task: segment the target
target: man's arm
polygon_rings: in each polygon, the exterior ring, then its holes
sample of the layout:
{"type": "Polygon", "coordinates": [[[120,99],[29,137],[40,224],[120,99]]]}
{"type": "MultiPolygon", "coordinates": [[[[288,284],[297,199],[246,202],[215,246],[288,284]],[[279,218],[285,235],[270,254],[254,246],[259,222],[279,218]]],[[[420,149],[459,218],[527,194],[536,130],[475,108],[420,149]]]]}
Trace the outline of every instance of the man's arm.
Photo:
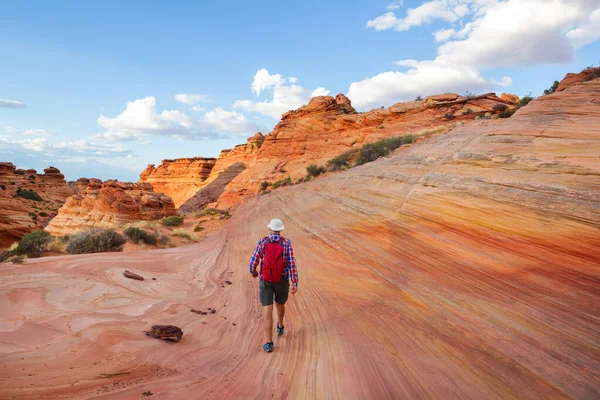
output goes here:
{"type": "Polygon", "coordinates": [[[290,275],[292,282],[293,286],[296,287],[298,286],[298,278],[297,267],[291,240],[288,239],[288,246],[287,263],[290,269],[290,275]]]}
{"type": "Polygon", "coordinates": [[[250,260],[249,267],[250,273],[255,277],[258,275],[257,270],[257,268],[259,264],[262,257],[261,251],[262,239],[260,239],[252,256],[250,260]]]}

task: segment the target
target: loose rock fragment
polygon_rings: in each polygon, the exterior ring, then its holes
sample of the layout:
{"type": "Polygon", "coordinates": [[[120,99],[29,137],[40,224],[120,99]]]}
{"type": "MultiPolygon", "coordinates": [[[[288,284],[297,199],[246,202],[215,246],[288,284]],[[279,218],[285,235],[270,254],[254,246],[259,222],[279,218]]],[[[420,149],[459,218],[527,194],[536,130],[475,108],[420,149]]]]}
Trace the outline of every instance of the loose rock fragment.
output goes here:
{"type": "Polygon", "coordinates": [[[127,270],[123,273],[124,276],[128,278],[137,280],[144,281],[144,278],[141,276],[131,272],[127,270]]]}
{"type": "Polygon", "coordinates": [[[153,325],[150,331],[145,331],[146,335],[152,337],[175,342],[179,342],[183,335],[183,331],[178,327],[171,325],[153,325]]]}

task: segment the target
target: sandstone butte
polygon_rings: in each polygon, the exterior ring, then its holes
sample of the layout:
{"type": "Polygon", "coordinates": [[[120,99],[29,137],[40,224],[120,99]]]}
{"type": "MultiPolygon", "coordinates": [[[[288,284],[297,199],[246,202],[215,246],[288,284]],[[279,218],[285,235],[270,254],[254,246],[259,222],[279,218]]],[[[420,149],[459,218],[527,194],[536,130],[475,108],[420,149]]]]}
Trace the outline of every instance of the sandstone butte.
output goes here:
{"type": "Polygon", "coordinates": [[[557,93],[538,98],[508,119],[476,121],[416,144],[399,148],[388,158],[249,199],[242,204],[222,230],[193,245],[163,250],[34,259],[22,265],[0,265],[0,398],[133,399],[150,390],[157,398],[182,399],[284,398],[373,399],[598,399],[600,395],[600,161],[600,79],[573,85],[557,93]],[[262,352],[263,337],[256,282],[247,272],[247,261],[270,218],[282,217],[297,254],[301,290],[288,303],[285,335],[275,339],[275,353],[262,352]],[[185,332],[180,343],[166,343],[144,336],[153,325],[175,325],[185,332]],[[156,280],[136,281],[123,277],[124,269],[156,280]],[[216,309],[216,314],[200,315],[189,311],[216,309]],[[106,380],[99,374],[125,373],[106,380]]]}
{"type": "Polygon", "coordinates": [[[176,214],[175,206],[171,198],[161,193],[154,192],[151,183],[128,183],[111,180],[104,182],[98,179],[79,178],[76,184],[76,194],[68,198],[65,204],[60,209],[57,215],[45,229],[54,235],[72,234],[76,229],[103,228],[114,228],[124,223],[142,220],[154,220],[176,214]]]}
{"type": "Polygon", "coordinates": [[[68,197],[73,194],[72,190],[68,187],[64,177],[57,168],[51,167],[44,170],[44,174],[38,175],[35,169],[17,169],[11,162],[0,162],[0,249],[9,246],[14,242],[19,240],[23,235],[36,229],[43,229],[56,214],[58,210],[68,197]],[[27,191],[32,190],[43,198],[42,202],[19,197],[15,197],[19,188],[27,191]]]}
{"type": "Polygon", "coordinates": [[[330,159],[350,149],[358,147],[367,142],[387,137],[429,130],[447,130],[461,122],[473,120],[477,117],[490,117],[500,111],[493,109],[494,105],[501,104],[513,109],[518,100],[517,96],[504,94],[502,99],[491,93],[467,97],[451,93],[427,97],[423,100],[396,104],[388,108],[375,109],[364,113],[356,112],[345,95],[314,97],[306,106],[285,113],[272,132],[265,136],[259,133],[248,139],[247,143],[222,151],[211,170],[208,159],[190,159],[164,160],[158,168],[151,164],[140,176],[141,181],[152,183],[155,189],[173,197],[180,212],[189,213],[206,204],[214,203],[221,208],[228,208],[236,204],[242,199],[257,194],[263,181],[273,182],[288,177],[296,179],[305,175],[307,166],[311,164],[324,164],[330,159]],[[200,168],[203,174],[196,172],[200,168]]]}
{"type": "Polygon", "coordinates": [[[167,195],[172,198],[177,208],[191,197],[203,186],[203,182],[207,179],[216,162],[215,158],[206,158],[196,157],[194,158],[183,158],[174,160],[164,159],[157,168],[151,163],[140,175],[140,181],[151,183],[155,191],[167,194],[167,195]]]}

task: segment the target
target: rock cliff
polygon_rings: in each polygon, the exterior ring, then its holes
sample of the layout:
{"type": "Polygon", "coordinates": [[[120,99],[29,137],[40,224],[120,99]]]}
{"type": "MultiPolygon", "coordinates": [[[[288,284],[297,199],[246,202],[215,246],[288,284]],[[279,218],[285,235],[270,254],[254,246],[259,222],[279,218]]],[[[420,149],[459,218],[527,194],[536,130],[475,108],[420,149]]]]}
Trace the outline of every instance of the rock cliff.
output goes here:
{"type": "Polygon", "coordinates": [[[173,199],[175,206],[178,207],[191,197],[201,188],[211,172],[217,160],[214,158],[193,157],[195,158],[183,158],[172,160],[167,159],[162,161],[160,165],[156,167],[151,163],[140,175],[140,181],[150,183],[156,192],[164,193],[173,199]]]}
{"type": "Polygon", "coordinates": [[[78,229],[85,229],[94,227],[103,228],[113,228],[119,224],[141,220],[154,220],[176,214],[175,206],[171,198],[161,193],[154,192],[151,183],[126,183],[110,180],[103,182],[98,179],[80,178],[76,183],[77,193],[70,197],[59,211],[57,215],[45,229],[54,235],[69,234],[78,229]]]}
{"type": "Polygon", "coordinates": [[[51,167],[44,170],[44,174],[39,174],[34,170],[17,169],[11,162],[0,162],[0,248],[6,247],[15,241],[19,240],[23,235],[36,229],[43,229],[65,201],[73,192],[68,186],[63,176],[57,168],[51,167]],[[38,199],[34,194],[40,195],[38,199]]]}

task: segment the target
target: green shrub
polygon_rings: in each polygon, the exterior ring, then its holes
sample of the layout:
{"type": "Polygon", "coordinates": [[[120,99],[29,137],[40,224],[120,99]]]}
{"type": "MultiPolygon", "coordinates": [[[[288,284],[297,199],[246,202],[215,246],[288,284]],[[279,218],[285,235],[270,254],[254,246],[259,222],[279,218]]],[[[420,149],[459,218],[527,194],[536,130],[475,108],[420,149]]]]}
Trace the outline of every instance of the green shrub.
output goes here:
{"type": "Polygon", "coordinates": [[[421,101],[423,100],[422,96],[419,95],[415,97],[415,101],[421,101]]]}
{"type": "Polygon", "coordinates": [[[160,223],[164,226],[178,226],[183,224],[184,220],[184,218],[180,216],[170,216],[164,218],[160,220],[160,223]]]}
{"type": "Polygon", "coordinates": [[[157,239],[157,242],[159,246],[163,246],[163,247],[169,244],[169,239],[167,236],[163,235],[159,235],[157,239]]]}
{"type": "Polygon", "coordinates": [[[29,191],[19,188],[17,191],[16,195],[17,197],[21,197],[32,200],[39,201],[43,201],[43,198],[31,189],[29,191]]]}
{"type": "Polygon", "coordinates": [[[0,184],[0,188],[4,190],[6,189],[6,187],[3,183],[1,186],[0,184]]]}
{"type": "Polygon", "coordinates": [[[58,241],[62,243],[66,243],[70,241],[70,235],[63,235],[58,237],[58,241]]]}
{"type": "Polygon", "coordinates": [[[45,212],[41,212],[40,211],[39,216],[43,217],[47,217],[49,215],[45,212]]]}
{"type": "Polygon", "coordinates": [[[261,187],[261,191],[265,191],[268,187],[270,184],[269,182],[265,181],[264,180],[261,184],[260,189],[261,187]]]}
{"type": "Polygon", "coordinates": [[[408,135],[403,136],[403,144],[412,144],[414,139],[414,136],[412,134],[408,134],[408,135]]]}
{"type": "Polygon", "coordinates": [[[12,185],[16,185],[16,182],[11,181],[10,184],[12,185]]]}
{"type": "Polygon", "coordinates": [[[402,145],[403,141],[403,137],[394,137],[390,138],[382,139],[378,141],[364,145],[360,150],[359,156],[356,162],[356,165],[361,165],[366,163],[371,162],[379,158],[390,154],[394,150],[402,145]]]}
{"type": "Polygon", "coordinates": [[[124,230],[125,237],[132,241],[133,243],[138,244],[141,240],[144,244],[151,245],[157,245],[157,236],[150,233],[142,229],[135,227],[129,227],[124,230]]]}
{"type": "Polygon", "coordinates": [[[215,208],[207,208],[197,214],[197,217],[206,216],[223,215],[229,217],[231,216],[229,212],[227,210],[223,210],[215,208]]]}
{"type": "Polygon", "coordinates": [[[121,235],[113,230],[94,229],[92,230],[72,235],[66,250],[69,254],[82,254],[115,251],[122,251],[123,246],[126,242],[125,238],[121,235]]]}
{"type": "Polygon", "coordinates": [[[273,189],[276,189],[281,186],[288,186],[292,185],[292,182],[290,177],[286,177],[288,178],[274,182],[272,186],[273,189]]]}
{"type": "Polygon", "coordinates": [[[442,116],[443,119],[451,120],[455,119],[455,116],[452,114],[447,113],[442,116]]]}
{"type": "Polygon", "coordinates": [[[358,149],[354,149],[345,152],[334,158],[329,160],[326,165],[329,169],[334,171],[346,169],[350,167],[352,159],[356,156],[359,150],[358,149]]]}
{"type": "Polygon", "coordinates": [[[583,80],[584,81],[589,81],[595,79],[600,78],[600,68],[596,68],[591,74],[585,76],[583,80]]]}
{"type": "Polygon", "coordinates": [[[503,111],[498,114],[499,118],[510,118],[516,111],[516,109],[513,109],[509,110],[503,111]]]}
{"type": "Polygon", "coordinates": [[[518,108],[523,107],[527,105],[533,100],[534,100],[534,97],[531,96],[531,93],[529,93],[529,94],[521,98],[518,104],[518,108]]]}
{"type": "Polygon", "coordinates": [[[467,90],[464,95],[467,99],[473,99],[477,97],[475,94],[467,90]]]}
{"type": "Polygon", "coordinates": [[[309,177],[316,177],[325,172],[326,172],[325,168],[322,166],[318,166],[315,164],[310,164],[306,169],[308,178],[309,177]]]}
{"type": "Polygon", "coordinates": [[[4,262],[8,260],[13,255],[13,251],[9,250],[7,250],[0,253],[0,262],[4,262]]]}
{"type": "Polygon", "coordinates": [[[204,227],[198,225],[194,227],[194,232],[199,232],[205,229],[204,228],[204,227]]]}
{"type": "Polygon", "coordinates": [[[19,242],[16,248],[13,250],[11,255],[25,255],[30,258],[36,258],[41,256],[44,251],[47,251],[49,244],[55,239],[49,234],[51,233],[41,230],[35,230],[26,234],[19,242]]]}
{"type": "Polygon", "coordinates": [[[495,111],[504,111],[508,109],[507,105],[500,103],[496,103],[498,104],[493,104],[495,105],[491,108],[495,111]]]}
{"type": "Polygon", "coordinates": [[[550,88],[544,90],[544,95],[546,95],[551,94],[555,92],[559,85],[559,83],[558,81],[554,81],[554,82],[550,88]]]}
{"type": "Polygon", "coordinates": [[[473,110],[471,108],[467,108],[462,114],[463,115],[469,115],[473,114],[473,110]]]}
{"type": "Polygon", "coordinates": [[[6,260],[9,262],[11,262],[14,264],[23,264],[25,256],[23,255],[14,255],[16,256],[12,256],[6,260]]]}
{"type": "Polygon", "coordinates": [[[182,230],[177,230],[172,233],[172,236],[176,236],[184,238],[182,239],[190,240],[192,239],[190,235],[186,232],[182,230]]]}

